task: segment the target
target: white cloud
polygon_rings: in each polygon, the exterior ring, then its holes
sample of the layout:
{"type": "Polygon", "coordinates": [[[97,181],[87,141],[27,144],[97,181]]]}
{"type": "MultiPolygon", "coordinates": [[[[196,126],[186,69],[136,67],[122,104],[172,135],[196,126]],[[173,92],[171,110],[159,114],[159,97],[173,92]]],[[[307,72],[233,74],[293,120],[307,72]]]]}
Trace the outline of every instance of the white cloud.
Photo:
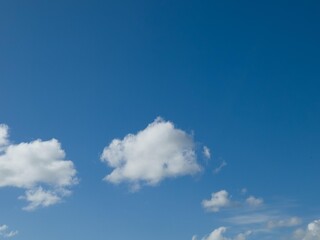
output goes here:
{"type": "Polygon", "coordinates": [[[246,202],[249,206],[256,207],[263,205],[263,199],[261,198],[257,198],[253,196],[251,196],[247,198],[246,201],[246,202]]]}
{"type": "Polygon", "coordinates": [[[62,192],[58,190],[53,191],[47,190],[43,190],[42,186],[37,188],[38,189],[34,189],[28,190],[26,191],[25,196],[21,196],[18,198],[27,200],[27,201],[31,203],[27,206],[23,208],[24,210],[31,211],[36,209],[40,207],[46,207],[59,203],[62,199],[63,196],[70,195],[63,192],[68,192],[67,190],[63,190],[62,192]]]}
{"type": "Polygon", "coordinates": [[[320,219],[318,220],[316,220],[308,224],[307,229],[305,230],[301,229],[297,229],[294,233],[294,238],[300,240],[319,240],[320,238],[320,219]]]}
{"type": "Polygon", "coordinates": [[[225,227],[220,227],[211,232],[208,236],[203,238],[203,240],[228,240],[228,238],[227,238],[222,235],[226,232],[227,228],[225,227]]]}
{"type": "Polygon", "coordinates": [[[264,212],[266,213],[253,213],[241,215],[239,215],[227,218],[226,221],[233,224],[238,225],[243,225],[260,224],[264,224],[268,222],[273,220],[276,217],[271,214],[264,212]]]}
{"type": "MultiPolygon", "coordinates": [[[[227,228],[225,227],[220,227],[214,230],[208,235],[202,238],[201,240],[246,240],[249,235],[251,235],[252,232],[250,231],[246,231],[245,233],[241,233],[232,238],[226,237],[225,234],[227,230],[227,228]]],[[[194,235],[192,238],[192,240],[197,240],[197,237],[194,235]]]]}
{"type": "Polygon", "coordinates": [[[203,156],[204,154],[205,158],[210,159],[211,158],[211,154],[210,149],[206,146],[204,146],[203,149],[203,156]]]}
{"type": "Polygon", "coordinates": [[[64,160],[65,154],[61,148],[60,143],[55,139],[47,141],[38,140],[28,143],[22,143],[15,145],[9,145],[0,156],[0,187],[10,186],[24,188],[31,188],[39,183],[43,183],[51,185],[64,186],[68,186],[73,184],[75,180],[74,178],[76,171],[72,162],[64,160]]]}
{"type": "Polygon", "coordinates": [[[221,164],[218,166],[220,167],[218,167],[213,170],[214,174],[218,174],[226,165],[227,167],[227,163],[224,159],[221,164]]]}
{"type": "MultiPolygon", "coordinates": [[[[60,144],[55,138],[48,141],[37,140],[27,143],[12,144],[8,143],[0,152],[0,187],[14,187],[26,189],[26,194],[22,198],[28,201],[29,205],[23,209],[29,210],[33,210],[41,206],[48,206],[60,201],[57,200],[52,200],[64,197],[69,187],[77,183],[76,172],[73,162],[69,160],[65,160],[65,154],[60,144]],[[42,190],[45,186],[49,190],[42,190]]],[[[8,128],[6,128],[7,133],[8,128]]]]}
{"type": "Polygon", "coordinates": [[[5,145],[8,144],[8,126],[4,124],[0,124],[0,147],[5,145]]]}
{"type": "Polygon", "coordinates": [[[248,236],[252,234],[253,232],[250,230],[246,231],[245,233],[241,233],[237,235],[234,239],[235,240],[246,240],[248,236]]]}
{"type": "Polygon", "coordinates": [[[296,217],[292,217],[287,219],[273,220],[268,222],[267,227],[269,228],[273,228],[290,227],[296,226],[298,225],[302,222],[300,218],[296,217]]]}
{"type": "Polygon", "coordinates": [[[296,229],[293,234],[293,238],[297,240],[301,240],[303,239],[305,234],[305,230],[301,228],[297,229],[296,229]]]}
{"type": "Polygon", "coordinates": [[[231,202],[229,198],[229,195],[227,191],[223,190],[211,194],[211,199],[205,200],[202,201],[202,205],[206,210],[214,212],[217,212],[222,208],[230,206],[231,202]]]}
{"type": "Polygon", "coordinates": [[[8,229],[10,228],[6,225],[0,225],[0,237],[9,238],[16,236],[18,233],[18,231],[13,231],[8,229]]]}
{"type": "Polygon", "coordinates": [[[175,128],[172,122],[166,121],[158,117],[155,121],[150,124],[143,130],[135,134],[128,134],[123,140],[115,139],[111,142],[109,146],[105,147],[100,159],[107,163],[114,170],[103,179],[116,184],[123,182],[128,182],[133,189],[138,189],[143,184],[152,185],[156,185],[164,179],[186,175],[192,175],[199,172],[202,168],[198,165],[195,150],[195,145],[192,137],[182,130],[175,128]]]}

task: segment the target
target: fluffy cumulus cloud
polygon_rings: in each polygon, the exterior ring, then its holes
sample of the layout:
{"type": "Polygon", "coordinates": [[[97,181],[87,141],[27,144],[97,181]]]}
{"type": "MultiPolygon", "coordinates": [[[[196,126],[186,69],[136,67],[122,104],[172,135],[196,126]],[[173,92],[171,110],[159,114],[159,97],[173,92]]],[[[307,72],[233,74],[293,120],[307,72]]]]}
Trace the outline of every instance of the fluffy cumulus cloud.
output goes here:
{"type": "Polygon", "coordinates": [[[151,185],[156,185],[164,179],[186,175],[192,175],[197,173],[202,169],[198,163],[195,150],[195,144],[192,137],[182,130],[176,128],[172,122],[166,121],[158,117],[155,121],[150,124],[143,130],[135,134],[129,134],[122,139],[114,139],[104,150],[101,156],[101,160],[109,165],[114,170],[103,179],[116,184],[126,182],[130,184],[133,189],[138,189],[142,184],[151,185]]]}
{"type": "MultiPolygon", "coordinates": [[[[225,227],[220,227],[214,230],[208,235],[200,239],[203,240],[246,240],[249,235],[251,235],[252,232],[251,231],[247,231],[239,234],[234,237],[227,237],[225,234],[227,230],[227,228],[225,227]]],[[[198,239],[195,235],[194,237],[193,235],[192,240],[198,240],[198,239]]]]}
{"type": "Polygon", "coordinates": [[[307,229],[297,229],[294,233],[294,238],[298,240],[319,240],[320,238],[320,219],[318,220],[316,220],[308,224],[307,229]]]}
{"type": "Polygon", "coordinates": [[[65,153],[60,144],[55,138],[47,141],[37,140],[30,142],[25,142],[17,144],[12,144],[2,139],[8,139],[8,127],[4,125],[0,125],[1,133],[0,141],[2,141],[2,147],[0,151],[0,187],[14,187],[26,189],[25,195],[19,198],[24,199],[30,203],[23,209],[28,210],[33,210],[39,207],[44,207],[52,205],[61,201],[62,198],[70,193],[69,188],[73,185],[77,183],[76,172],[73,162],[69,160],[65,160],[65,153]]]}
{"type": "Polygon", "coordinates": [[[15,231],[8,229],[10,228],[6,225],[0,225],[0,237],[9,238],[16,236],[18,233],[19,232],[15,230],[15,231]]]}
{"type": "Polygon", "coordinates": [[[208,211],[214,212],[218,212],[221,208],[227,207],[231,205],[231,201],[230,201],[228,192],[225,190],[220,190],[222,191],[215,192],[211,194],[211,198],[210,199],[206,199],[202,201],[202,206],[208,211]]]}

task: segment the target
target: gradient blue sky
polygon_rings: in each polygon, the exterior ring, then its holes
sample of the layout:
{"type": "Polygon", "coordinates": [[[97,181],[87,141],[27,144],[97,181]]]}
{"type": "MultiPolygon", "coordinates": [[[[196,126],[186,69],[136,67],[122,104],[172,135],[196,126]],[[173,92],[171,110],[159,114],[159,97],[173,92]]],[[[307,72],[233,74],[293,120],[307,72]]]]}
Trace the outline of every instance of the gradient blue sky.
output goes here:
{"type": "Polygon", "coordinates": [[[72,190],[72,194],[59,204],[31,212],[23,211],[24,201],[16,199],[24,193],[21,188],[0,187],[0,226],[4,224],[20,233],[11,239],[53,240],[60,239],[94,240],[111,239],[169,239],[186,240],[197,234],[199,239],[221,226],[229,227],[226,235],[231,238],[236,234],[257,226],[243,226],[227,220],[235,216],[255,214],[254,210],[245,208],[241,203],[251,195],[264,199],[257,212],[265,216],[276,215],[278,219],[301,218],[301,225],[272,229],[268,232],[254,234],[247,239],[282,239],[298,228],[305,229],[308,223],[320,218],[320,162],[320,93],[320,31],[320,3],[316,1],[169,1],[165,0],[155,1],[32,1],[2,0],[0,6],[0,122],[9,126],[11,143],[29,142],[39,138],[43,140],[58,139],[66,153],[66,158],[73,161],[80,181],[72,190]],[[145,186],[133,194],[126,184],[115,185],[101,180],[113,170],[99,160],[102,150],[115,138],[123,139],[127,134],[142,130],[159,116],[174,123],[176,127],[193,136],[198,154],[197,160],[204,170],[196,175],[166,179],[156,186],[145,186]],[[216,212],[207,212],[200,203],[219,190],[226,190],[238,205],[216,212]],[[200,152],[203,145],[210,147],[212,157],[207,163],[200,152]],[[224,160],[228,164],[217,174],[212,173],[224,160]],[[240,193],[246,187],[247,194],[240,193]]]}

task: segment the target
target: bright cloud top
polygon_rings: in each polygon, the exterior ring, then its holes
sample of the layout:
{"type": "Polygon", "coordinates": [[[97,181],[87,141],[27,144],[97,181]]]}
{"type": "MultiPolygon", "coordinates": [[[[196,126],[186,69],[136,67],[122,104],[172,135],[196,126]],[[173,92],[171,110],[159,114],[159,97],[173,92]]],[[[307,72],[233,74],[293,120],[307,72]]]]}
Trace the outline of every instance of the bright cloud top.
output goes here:
{"type": "Polygon", "coordinates": [[[0,225],[0,237],[9,238],[16,236],[18,233],[18,231],[14,231],[10,230],[8,226],[6,225],[0,225]]]}
{"type": "Polygon", "coordinates": [[[113,183],[129,182],[134,189],[140,188],[141,184],[156,185],[164,179],[186,175],[192,175],[200,171],[201,167],[198,165],[195,150],[195,144],[191,136],[182,130],[175,128],[172,122],[166,121],[158,117],[155,121],[150,124],[143,130],[135,134],[128,134],[123,140],[115,139],[105,148],[101,156],[101,160],[107,163],[110,167],[114,168],[112,172],[103,179],[113,183]]]}
{"type": "MultiPolygon", "coordinates": [[[[29,201],[29,205],[24,208],[26,210],[33,210],[39,207],[44,207],[52,205],[61,201],[63,197],[67,195],[66,193],[69,192],[68,188],[77,183],[76,172],[73,162],[69,160],[65,160],[65,153],[61,147],[61,145],[55,138],[48,141],[37,140],[27,143],[14,144],[6,143],[0,151],[0,187],[14,187],[26,189],[26,195],[19,198],[29,201]],[[45,186],[48,190],[44,190],[45,186]]],[[[5,125],[0,125],[0,141],[2,136],[7,137],[8,127],[5,125]]]]}

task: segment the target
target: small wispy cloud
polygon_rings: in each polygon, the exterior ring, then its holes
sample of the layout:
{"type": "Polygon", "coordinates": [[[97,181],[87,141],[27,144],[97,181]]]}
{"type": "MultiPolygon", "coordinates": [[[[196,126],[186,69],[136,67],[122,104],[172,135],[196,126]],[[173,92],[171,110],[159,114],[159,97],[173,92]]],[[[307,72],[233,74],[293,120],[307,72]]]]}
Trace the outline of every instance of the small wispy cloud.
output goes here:
{"type": "Polygon", "coordinates": [[[211,157],[211,153],[210,149],[206,146],[204,146],[203,149],[203,154],[206,159],[210,159],[211,157]]]}
{"type": "Polygon", "coordinates": [[[263,205],[263,201],[264,202],[262,198],[258,198],[253,196],[251,196],[247,198],[245,202],[247,202],[245,203],[252,207],[257,207],[263,205]]]}
{"type": "Polygon", "coordinates": [[[303,222],[302,221],[300,218],[296,217],[290,217],[292,218],[280,219],[270,221],[267,223],[267,227],[271,229],[274,228],[292,227],[295,226],[299,225],[303,222]]]}
{"type": "Polygon", "coordinates": [[[0,237],[9,238],[11,238],[17,235],[18,233],[18,231],[16,230],[13,231],[12,229],[11,231],[7,225],[0,225],[0,237]]]}
{"type": "Polygon", "coordinates": [[[213,170],[213,171],[214,174],[218,174],[223,168],[227,166],[227,163],[224,159],[219,166],[213,170]]]}
{"type": "Polygon", "coordinates": [[[244,195],[248,192],[247,188],[242,188],[240,191],[241,194],[244,195]]]}
{"type": "Polygon", "coordinates": [[[3,124],[0,124],[0,147],[3,146],[7,145],[9,141],[8,140],[8,135],[9,135],[8,133],[9,129],[7,125],[3,124]]]}
{"type": "Polygon", "coordinates": [[[275,213],[265,212],[261,212],[259,213],[251,213],[241,214],[234,216],[226,218],[225,221],[231,224],[236,225],[242,225],[261,224],[265,224],[277,218],[274,214],[275,213]]]}

